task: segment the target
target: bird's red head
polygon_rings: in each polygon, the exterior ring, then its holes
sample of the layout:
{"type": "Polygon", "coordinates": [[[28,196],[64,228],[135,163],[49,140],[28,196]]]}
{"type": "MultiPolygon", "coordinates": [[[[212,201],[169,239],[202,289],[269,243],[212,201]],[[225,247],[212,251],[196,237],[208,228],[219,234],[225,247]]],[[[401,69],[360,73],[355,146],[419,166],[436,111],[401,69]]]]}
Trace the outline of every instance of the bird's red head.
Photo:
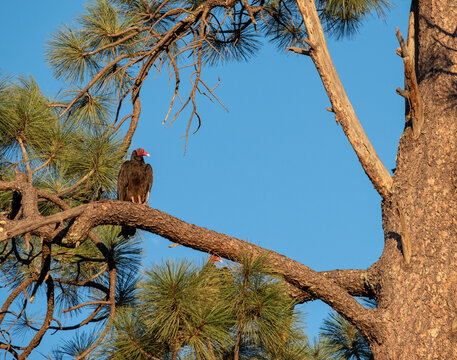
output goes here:
{"type": "Polygon", "coordinates": [[[213,265],[216,262],[221,262],[221,263],[223,262],[221,258],[220,257],[215,255],[211,255],[209,261],[210,259],[210,261],[213,265]]]}
{"type": "Polygon", "coordinates": [[[142,148],[138,148],[136,151],[138,156],[145,156],[149,157],[150,155],[143,149],[142,148]]]}

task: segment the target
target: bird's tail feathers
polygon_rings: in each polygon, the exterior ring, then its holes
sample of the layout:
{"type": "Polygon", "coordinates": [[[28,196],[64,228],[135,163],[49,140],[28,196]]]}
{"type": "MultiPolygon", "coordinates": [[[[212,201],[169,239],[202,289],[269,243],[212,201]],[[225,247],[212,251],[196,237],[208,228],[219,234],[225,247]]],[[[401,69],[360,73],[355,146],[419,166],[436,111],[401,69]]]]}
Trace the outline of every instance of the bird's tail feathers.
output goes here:
{"type": "Polygon", "coordinates": [[[131,236],[135,235],[136,231],[136,227],[126,226],[123,225],[120,233],[119,234],[119,235],[125,237],[123,238],[127,238],[131,236]]]}

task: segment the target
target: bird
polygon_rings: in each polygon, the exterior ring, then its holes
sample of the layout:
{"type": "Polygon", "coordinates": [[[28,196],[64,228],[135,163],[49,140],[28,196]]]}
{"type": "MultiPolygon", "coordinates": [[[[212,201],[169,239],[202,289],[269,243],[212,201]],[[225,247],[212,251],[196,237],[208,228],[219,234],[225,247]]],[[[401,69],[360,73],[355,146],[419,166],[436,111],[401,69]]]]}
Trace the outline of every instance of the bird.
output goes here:
{"type": "MultiPolygon", "coordinates": [[[[144,156],[150,156],[144,149],[138,148],[132,152],[131,159],[124,162],[121,167],[118,175],[117,192],[118,200],[131,202],[140,204],[144,204],[148,202],[149,196],[153,181],[153,171],[151,165],[144,162],[144,156]]],[[[123,225],[120,234],[125,237],[132,236],[135,234],[136,230],[134,227],[123,225]]]]}

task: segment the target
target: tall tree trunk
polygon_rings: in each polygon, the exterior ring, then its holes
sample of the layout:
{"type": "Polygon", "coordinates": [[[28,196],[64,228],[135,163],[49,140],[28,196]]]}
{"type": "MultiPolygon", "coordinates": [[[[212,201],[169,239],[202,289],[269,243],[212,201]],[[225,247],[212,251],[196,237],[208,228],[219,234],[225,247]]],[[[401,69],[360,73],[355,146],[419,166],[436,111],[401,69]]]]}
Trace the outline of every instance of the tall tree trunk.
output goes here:
{"type": "Polygon", "coordinates": [[[412,6],[414,18],[415,61],[419,91],[424,113],[424,123],[418,138],[414,139],[408,122],[399,144],[396,167],[391,198],[382,202],[385,247],[381,257],[375,265],[378,275],[375,282],[379,311],[383,325],[382,336],[370,344],[376,360],[449,359],[457,359],[457,138],[457,0],[414,0],[412,6]],[[408,244],[411,252],[409,265],[406,256],[408,244]]]}

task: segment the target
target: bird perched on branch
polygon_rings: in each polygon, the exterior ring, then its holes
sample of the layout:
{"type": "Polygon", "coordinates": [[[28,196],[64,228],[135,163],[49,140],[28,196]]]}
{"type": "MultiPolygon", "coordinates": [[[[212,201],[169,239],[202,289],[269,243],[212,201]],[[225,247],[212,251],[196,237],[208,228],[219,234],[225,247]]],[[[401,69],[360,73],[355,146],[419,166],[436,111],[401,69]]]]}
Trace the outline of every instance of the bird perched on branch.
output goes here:
{"type": "MultiPolygon", "coordinates": [[[[144,204],[148,202],[149,196],[153,181],[153,171],[151,165],[145,163],[143,157],[145,156],[149,157],[149,153],[140,148],[133,151],[131,156],[131,160],[125,161],[122,165],[118,177],[117,190],[118,200],[125,201],[129,201],[135,203],[144,204]]],[[[123,226],[120,234],[126,237],[134,235],[136,230],[134,227],[127,226],[123,226]]]]}

